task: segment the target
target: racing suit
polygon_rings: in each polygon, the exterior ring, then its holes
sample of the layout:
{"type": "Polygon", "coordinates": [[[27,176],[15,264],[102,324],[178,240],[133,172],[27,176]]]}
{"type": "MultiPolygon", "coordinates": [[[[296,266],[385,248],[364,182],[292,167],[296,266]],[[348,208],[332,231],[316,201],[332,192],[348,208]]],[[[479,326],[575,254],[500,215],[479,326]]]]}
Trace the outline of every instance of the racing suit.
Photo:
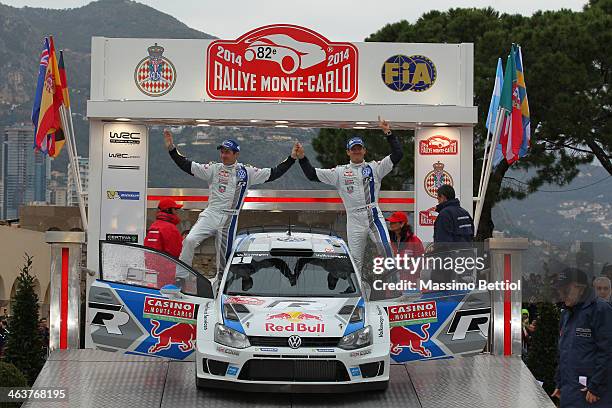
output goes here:
{"type": "Polygon", "coordinates": [[[196,222],[183,242],[183,247],[179,259],[188,265],[192,265],[195,249],[204,239],[216,235],[217,273],[221,274],[225,268],[226,262],[231,252],[237,229],[237,222],[239,213],[250,186],[275,180],[282,176],[296,161],[290,156],[274,168],[257,168],[237,162],[231,165],[214,162],[202,164],[190,160],[181,155],[174,147],[169,153],[176,164],[184,171],[189,174],[206,181],[209,185],[209,198],[207,208],[201,212],[196,222]]]}
{"type": "Polygon", "coordinates": [[[308,180],[321,182],[334,186],[337,190],[344,204],[347,215],[347,235],[350,252],[354,260],[357,270],[361,271],[366,243],[368,236],[376,245],[379,254],[389,257],[394,257],[384,216],[378,205],[378,197],[382,180],[403,157],[401,146],[396,136],[391,134],[386,138],[391,147],[392,153],[379,161],[356,163],[350,163],[330,169],[314,168],[306,157],[299,160],[300,165],[308,180]]]}

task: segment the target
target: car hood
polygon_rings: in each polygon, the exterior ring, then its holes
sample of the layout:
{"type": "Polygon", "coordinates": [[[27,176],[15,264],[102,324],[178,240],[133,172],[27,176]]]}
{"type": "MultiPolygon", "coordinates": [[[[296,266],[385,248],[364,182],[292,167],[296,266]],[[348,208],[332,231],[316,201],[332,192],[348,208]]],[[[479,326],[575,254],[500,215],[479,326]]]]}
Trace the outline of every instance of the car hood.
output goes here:
{"type": "Polygon", "coordinates": [[[250,336],[285,337],[296,335],[303,337],[342,337],[346,333],[349,320],[354,308],[358,303],[363,306],[363,301],[359,298],[291,298],[269,297],[224,296],[222,302],[222,314],[227,315],[223,310],[225,308],[231,308],[239,318],[239,322],[230,320],[222,316],[225,325],[241,331],[250,336]]]}

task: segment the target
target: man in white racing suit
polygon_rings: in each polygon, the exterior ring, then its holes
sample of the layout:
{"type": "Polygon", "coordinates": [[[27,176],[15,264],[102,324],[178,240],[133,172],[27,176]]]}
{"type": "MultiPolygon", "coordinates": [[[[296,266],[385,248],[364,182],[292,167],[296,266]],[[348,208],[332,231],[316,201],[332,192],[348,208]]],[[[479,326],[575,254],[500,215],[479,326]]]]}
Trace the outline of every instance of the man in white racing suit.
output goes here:
{"type": "Polygon", "coordinates": [[[314,168],[305,156],[303,147],[299,145],[297,153],[300,165],[308,180],[321,182],[334,186],[338,191],[346,210],[347,216],[347,233],[349,250],[355,262],[357,270],[361,272],[367,236],[369,236],[376,245],[379,254],[388,257],[394,257],[384,216],[378,205],[378,197],[382,180],[403,157],[402,148],[396,136],[392,134],[389,125],[382,119],[379,123],[391,148],[391,154],[380,161],[365,162],[364,158],[366,151],[362,138],[354,137],[349,140],[346,147],[347,154],[350,158],[350,163],[343,165],[339,165],[331,169],[314,168]]]}
{"type": "Polygon", "coordinates": [[[165,144],[173,161],[184,171],[189,174],[206,181],[209,186],[209,196],[207,208],[200,213],[197,221],[183,241],[183,246],[179,259],[188,265],[192,265],[195,250],[204,239],[216,235],[217,274],[222,274],[229,256],[231,252],[237,229],[238,216],[250,186],[275,180],[282,176],[295,162],[297,151],[297,142],[294,146],[291,155],[274,168],[257,168],[237,162],[241,146],[236,141],[229,139],[222,142],[217,148],[220,152],[220,162],[211,162],[207,164],[198,163],[183,156],[178,152],[173,142],[172,134],[167,128],[164,132],[165,144]]]}

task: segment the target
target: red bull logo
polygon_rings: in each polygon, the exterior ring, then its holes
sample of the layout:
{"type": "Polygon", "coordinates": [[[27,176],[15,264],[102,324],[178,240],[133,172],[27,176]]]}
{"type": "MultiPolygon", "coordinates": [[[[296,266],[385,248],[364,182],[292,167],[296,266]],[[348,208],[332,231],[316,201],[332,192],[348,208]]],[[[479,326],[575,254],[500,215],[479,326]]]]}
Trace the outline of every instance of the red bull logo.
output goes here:
{"type": "Polygon", "coordinates": [[[313,320],[322,321],[321,317],[317,315],[314,315],[302,312],[282,312],[280,313],[268,315],[267,320],[276,320],[274,319],[286,320],[292,322],[299,322],[309,320],[313,320]]]}
{"type": "Polygon", "coordinates": [[[398,355],[402,352],[404,348],[408,348],[410,352],[421,355],[423,357],[431,357],[431,352],[422,345],[430,339],[430,335],[428,331],[430,324],[426,323],[421,326],[422,336],[405,327],[395,327],[391,328],[390,335],[391,348],[390,353],[393,355],[398,355]]]}
{"type": "Polygon", "coordinates": [[[265,323],[265,330],[268,332],[300,332],[319,333],[323,333],[325,330],[325,324],[321,323],[317,323],[316,325],[309,325],[305,323],[290,323],[286,325],[281,325],[273,323],[265,323]]]}
{"type": "Polygon", "coordinates": [[[156,353],[169,348],[174,344],[178,344],[179,349],[184,352],[191,351],[194,347],[194,342],[196,338],[196,326],[191,324],[181,323],[177,323],[169,327],[158,332],[160,324],[157,320],[151,320],[153,328],[150,335],[156,339],[156,343],[149,348],[149,353],[156,353]]]}

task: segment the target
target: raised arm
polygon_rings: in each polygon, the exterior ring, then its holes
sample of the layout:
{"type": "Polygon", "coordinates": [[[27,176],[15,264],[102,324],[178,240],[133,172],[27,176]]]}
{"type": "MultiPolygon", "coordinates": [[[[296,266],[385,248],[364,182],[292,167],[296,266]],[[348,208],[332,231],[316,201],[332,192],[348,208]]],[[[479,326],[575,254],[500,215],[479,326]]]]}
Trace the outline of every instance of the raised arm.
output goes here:
{"type": "Polygon", "coordinates": [[[173,135],[168,129],[164,129],[164,141],[167,149],[168,149],[170,156],[177,165],[181,169],[188,174],[193,175],[191,168],[192,168],[192,161],[180,154],[177,149],[173,142],[173,135]]]}
{"type": "Polygon", "coordinates": [[[164,131],[164,139],[166,147],[168,150],[171,157],[178,167],[186,173],[199,178],[209,181],[212,176],[212,169],[211,164],[201,164],[191,160],[179,153],[173,142],[173,137],[171,132],[166,128],[164,131]]]}
{"type": "Polygon", "coordinates": [[[297,155],[297,150],[300,143],[296,142],[293,147],[290,155],[283,161],[273,168],[271,168],[270,177],[264,182],[270,182],[275,180],[279,178],[287,172],[295,162],[297,155]]]}
{"type": "Polygon", "coordinates": [[[390,146],[391,150],[390,159],[394,166],[402,160],[403,154],[402,148],[400,143],[398,139],[391,131],[390,126],[386,120],[379,118],[379,125],[386,136],[388,142],[390,146]]]}

